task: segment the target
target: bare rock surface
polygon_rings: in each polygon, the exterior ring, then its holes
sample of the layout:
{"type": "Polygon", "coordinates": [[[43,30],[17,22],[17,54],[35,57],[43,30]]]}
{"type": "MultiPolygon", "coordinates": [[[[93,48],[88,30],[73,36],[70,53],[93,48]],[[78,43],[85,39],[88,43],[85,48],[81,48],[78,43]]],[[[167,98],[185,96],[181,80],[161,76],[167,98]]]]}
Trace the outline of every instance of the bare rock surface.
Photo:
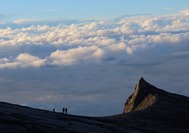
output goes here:
{"type": "Polygon", "coordinates": [[[90,117],[71,115],[55,112],[44,110],[36,109],[28,107],[2,102],[0,102],[0,133],[152,133],[189,133],[189,98],[184,96],[171,93],[165,91],[157,88],[147,82],[142,78],[141,78],[138,84],[137,84],[133,93],[127,100],[124,106],[123,114],[116,115],[103,117],[90,117]]]}
{"type": "Polygon", "coordinates": [[[155,103],[156,101],[157,103],[157,96],[158,96],[162,94],[166,94],[166,92],[155,87],[148,83],[142,78],[141,78],[138,84],[137,84],[133,93],[127,100],[125,104],[124,113],[126,113],[139,110],[143,110],[148,107],[155,103]]]}

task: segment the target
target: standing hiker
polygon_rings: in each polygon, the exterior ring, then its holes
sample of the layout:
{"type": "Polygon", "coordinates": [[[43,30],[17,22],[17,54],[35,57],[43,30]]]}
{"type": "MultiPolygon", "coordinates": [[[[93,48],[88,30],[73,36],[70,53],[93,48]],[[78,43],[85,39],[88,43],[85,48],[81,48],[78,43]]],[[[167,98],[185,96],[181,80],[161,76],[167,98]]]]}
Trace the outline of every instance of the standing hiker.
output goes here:
{"type": "Polygon", "coordinates": [[[67,115],[67,108],[65,108],[65,112],[67,115]]]}
{"type": "Polygon", "coordinates": [[[62,109],[63,115],[65,111],[65,110],[64,106],[62,109]]]}

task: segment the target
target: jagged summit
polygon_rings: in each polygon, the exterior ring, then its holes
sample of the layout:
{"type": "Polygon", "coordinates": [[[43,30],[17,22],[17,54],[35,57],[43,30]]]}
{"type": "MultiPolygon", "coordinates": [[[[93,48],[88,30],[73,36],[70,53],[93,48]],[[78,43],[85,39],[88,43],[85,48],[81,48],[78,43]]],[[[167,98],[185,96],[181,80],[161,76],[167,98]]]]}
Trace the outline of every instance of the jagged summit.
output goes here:
{"type": "Polygon", "coordinates": [[[143,77],[139,80],[139,83],[137,84],[133,93],[127,100],[125,104],[124,111],[124,113],[126,113],[130,112],[144,109],[156,102],[157,98],[157,95],[160,95],[167,92],[164,91],[159,89],[145,81],[143,77]]]}

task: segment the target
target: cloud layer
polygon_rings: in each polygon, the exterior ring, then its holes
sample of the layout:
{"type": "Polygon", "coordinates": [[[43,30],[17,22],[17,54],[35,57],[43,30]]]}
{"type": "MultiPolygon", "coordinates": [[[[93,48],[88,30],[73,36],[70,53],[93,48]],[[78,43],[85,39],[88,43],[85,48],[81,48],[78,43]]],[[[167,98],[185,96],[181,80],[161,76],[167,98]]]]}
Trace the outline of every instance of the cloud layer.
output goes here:
{"type": "MultiPolygon", "coordinates": [[[[33,67],[38,67],[46,65],[60,65],[64,66],[72,65],[80,63],[99,62],[113,61],[116,62],[122,60],[125,62],[130,54],[137,54],[137,51],[149,49],[157,51],[159,49],[163,53],[175,51],[179,47],[188,47],[186,42],[189,42],[189,19],[188,12],[187,10],[173,16],[168,16],[154,17],[150,16],[141,17],[143,16],[138,17],[120,18],[114,21],[96,21],[88,23],[74,24],[68,25],[60,24],[55,26],[41,25],[32,25],[28,27],[24,28],[12,28],[8,27],[0,30],[0,42],[1,52],[3,49],[12,48],[16,49],[15,54],[11,53],[5,57],[1,56],[2,57],[0,67],[3,68],[13,68],[30,66],[33,67]],[[34,55],[36,50],[42,46],[46,47],[46,45],[54,48],[54,51],[44,53],[45,57],[40,57],[40,55],[34,55]],[[29,47],[27,46],[33,47],[34,53],[25,53],[23,47],[29,47]],[[26,58],[30,58],[33,63],[29,63],[23,60],[19,60],[18,61],[19,57],[26,58]]],[[[34,21],[26,20],[28,21],[22,21],[22,23],[26,22],[27,23],[34,21]]],[[[16,22],[21,22],[21,20],[17,20],[16,22]]]]}
{"type": "MultiPolygon", "coordinates": [[[[0,80],[1,88],[0,100],[47,109],[51,109],[55,107],[59,108],[65,106],[69,107],[71,113],[87,115],[107,115],[122,112],[122,108],[126,98],[131,94],[135,84],[140,77],[143,77],[158,87],[174,92],[189,96],[188,84],[189,76],[189,9],[173,15],[161,16],[146,16],[122,17],[112,20],[100,21],[98,20],[77,22],[73,24],[65,24],[64,22],[57,24],[43,24],[42,20],[21,19],[10,23],[8,27],[0,29],[0,80]]],[[[7,24],[0,23],[2,26],[7,24]]]]}

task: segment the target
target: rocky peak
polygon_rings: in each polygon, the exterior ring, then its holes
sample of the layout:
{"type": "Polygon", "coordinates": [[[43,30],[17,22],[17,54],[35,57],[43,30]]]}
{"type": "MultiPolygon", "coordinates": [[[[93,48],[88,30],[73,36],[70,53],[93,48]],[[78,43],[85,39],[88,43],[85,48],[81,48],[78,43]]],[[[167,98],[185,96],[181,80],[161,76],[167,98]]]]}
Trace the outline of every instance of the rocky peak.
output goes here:
{"type": "Polygon", "coordinates": [[[159,89],[145,81],[142,77],[139,81],[139,83],[137,84],[133,93],[127,100],[124,107],[124,112],[122,113],[126,113],[139,110],[142,110],[148,107],[154,103],[156,102],[157,96],[157,95],[162,93],[163,92],[165,91],[159,89]]]}

